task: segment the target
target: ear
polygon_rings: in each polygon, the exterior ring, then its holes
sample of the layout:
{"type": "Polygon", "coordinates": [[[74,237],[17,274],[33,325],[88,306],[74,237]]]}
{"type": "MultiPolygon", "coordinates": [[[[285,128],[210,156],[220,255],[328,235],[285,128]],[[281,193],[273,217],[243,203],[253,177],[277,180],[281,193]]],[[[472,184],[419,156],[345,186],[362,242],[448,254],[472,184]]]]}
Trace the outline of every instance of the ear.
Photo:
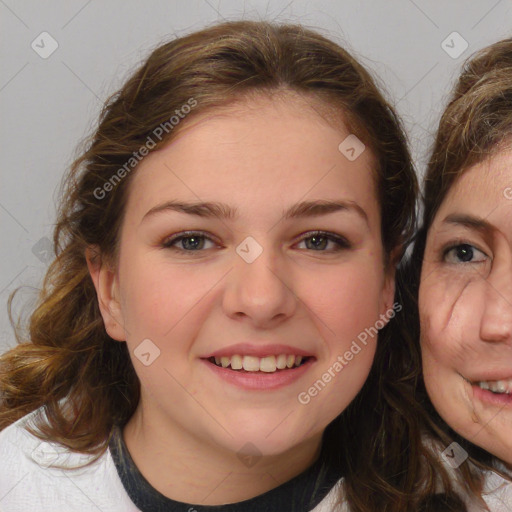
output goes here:
{"type": "Polygon", "coordinates": [[[118,279],[115,270],[102,261],[101,253],[98,246],[90,246],[85,250],[85,255],[89,272],[95,287],[100,310],[106,330],[109,336],[115,340],[120,341],[126,341],[126,336],[123,317],[119,299],[119,290],[118,279]]]}

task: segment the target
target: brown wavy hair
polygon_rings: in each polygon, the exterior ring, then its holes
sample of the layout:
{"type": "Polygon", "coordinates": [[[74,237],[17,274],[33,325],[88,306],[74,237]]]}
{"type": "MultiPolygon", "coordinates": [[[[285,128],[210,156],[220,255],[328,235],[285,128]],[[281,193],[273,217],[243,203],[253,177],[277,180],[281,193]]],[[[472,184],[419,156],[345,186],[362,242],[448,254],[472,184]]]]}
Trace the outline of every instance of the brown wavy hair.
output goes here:
{"type": "MultiPolygon", "coordinates": [[[[404,292],[406,309],[400,319],[408,322],[404,330],[415,339],[414,348],[420,357],[420,329],[418,309],[418,296],[422,264],[428,231],[447,194],[466,170],[494,156],[499,152],[510,147],[512,140],[512,37],[493,44],[479,51],[465,63],[448,103],[441,117],[424,181],[424,207],[422,223],[417,233],[411,258],[399,271],[397,277],[398,286],[404,292]]],[[[493,470],[508,478],[507,474],[497,468],[498,459],[481,448],[464,439],[449,427],[439,415],[429,400],[423,379],[418,379],[417,397],[428,412],[427,436],[445,447],[455,440],[469,453],[468,463],[459,467],[457,475],[469,491],[480,497],[482,489],[483,470],[493,470]]]]}
{"type": "MultiPolygon", "coordinates": [[[[219,24],[158,46],[118,92],[107,100],[95,131],[65,177],[54,238],[55,258],[48,270],[37,305],[29,320],[28,339],[17,333],[18,345],[0,358],[0,429],[40,407],[47,418],[39,417],[33,432],[42,439],[50,439],[75,450],[100,456],[106,448],[113,424],[124,424],[134,412],[139,400],[140,385],[124,343],[114,342],[105,331],[93,283],[88,272],[85,255],[86,248],[99,247],[97,257],[115,265],[123,214],[135,168],[111,187],[116,173],[146,142],[149,135],[192,98],[197,103],[190,115],[161,139],[152,150],[165,146],[196,114],[241,100],[248,95],[292,91],[311,101],[326,118],[340,119],[371,151],[375,159],[375,181],[380,208],[382,241],[388,266],[396,263],[392,256],[405,247],[414,230],[417,181],[401,123],[367,71],[342,47],[316,32],[297,25],[281,25],[264,22],[237,21],[219,24]]],[[[410,392],[420,368],[406,343],[395,343],[392,330],[393,320],[380,333],[374,362],[368,380],[357,397],[324,432],[324,455],[344,476],[343,495],[354,512],[417,510],[416,501],[434,488],[432,476],[436,463],[421,446],[419,422],[423,414],[410,392]],[[433,470],[425,472],[425,464],[433,470]]]]}

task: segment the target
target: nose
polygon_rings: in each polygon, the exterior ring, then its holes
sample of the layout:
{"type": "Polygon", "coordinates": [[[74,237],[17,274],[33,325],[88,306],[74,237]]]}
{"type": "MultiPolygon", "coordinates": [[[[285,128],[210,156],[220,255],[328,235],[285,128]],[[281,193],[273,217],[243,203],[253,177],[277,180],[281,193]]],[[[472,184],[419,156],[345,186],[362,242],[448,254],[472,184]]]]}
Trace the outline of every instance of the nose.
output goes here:
{"type": "Polygon", "coordinates": [[[512,268],[505,272],[498,274],[488,276],[485,284],[486,288],[485,299],[481,320],[480,331],[480,336],[483,341],[496,342],[512,341],[512,268]]]}
{"type": "Polygon", "coordinates": [[[275,326],[292,316],[296,311],[298,299],[293,289],[293,279],[286,275],[284,267],[278,262],[277,257],[271,250],[264,249],[262,253],[256,260],[249,263],[237,255],[233,269],[228,275],[223,300],[223,307],[226,314],[231,318],[251,322],[254,326],[262,328],[275,326]]]}

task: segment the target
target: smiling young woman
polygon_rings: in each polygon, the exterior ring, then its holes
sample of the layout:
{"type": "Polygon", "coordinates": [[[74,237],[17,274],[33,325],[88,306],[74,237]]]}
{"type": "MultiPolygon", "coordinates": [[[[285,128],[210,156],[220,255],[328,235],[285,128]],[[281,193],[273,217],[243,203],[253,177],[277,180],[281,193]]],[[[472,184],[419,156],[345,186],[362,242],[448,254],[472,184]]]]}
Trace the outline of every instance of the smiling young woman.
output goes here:
{"type": "Polygon", "coordinates": [[[230,493],[212,494],[212,504],[240,501],[269,490],[275,473],[284,482],[306,469],[317,457],[323,430],[351,402],[364,383],[371,367],[376,345],[368,346],[308,407],[298,404],[297,395],[317,379],[338,353],[344,353],[361,330],[372,323],[393,305],[393,273],[384,273],[380,231],[380,216],[371,167],[373,158],[369,151],[352,163],[339,152],[338,145],[350,133],[325,123],[301,98],[287,93],[282,99],[262,97],[197,116],[170,144],[144,159],[133,179],[121,230],[117,272],[91,264],[91,274],[96,285],[110,337],[126,342],[130,353],[147,337],[160,349],[160,357],[149,367],[133,360],[141,383],[141,402],[124,429],[126,443],[136,464],[157,489],[164,493],[173,473],[173,498],[188,503],[198,503],[213,486],[219,467],[233,472],[231,454],[239,452],[247,442],[257,447],[262,456],[258,469],[264,476],[255,482],[252,472],[240,476],[230,493]],[[229,206],[232,214],[219,216],[198,215],[197,207],[169,208],[168,197],[182,204],[196,200],[229,206]],[[308,211],[298,200],[306,194],[311,201],[344,202],[346,206],[330,212],[308,211]],[[250,264],[236,250],[248,236],[263,249],[250,264]],[[181,465],[192,448],[192,437],[199,469],[188,476],[181,465]],[[167,456],[155,459],[164,439],[167,456]],[[185,484],[200,474],[202,478],[193,486],[185,484]],[[301,215],[285,215],[292,208],[301,215]]]}
{"type": "Polygon", "coordinates": [[[30,339],[3,356],[0,361],[1,437],[0,493],[9,489],[10,510],[27,510],[27,499],[41,510],[70,509],[90,510],[86,494],[104,510],[209,510],[216,505],[227,511],[280,510],[312,511],[347,510],[360,512],[417,510],[422,499],[435,491],[435,482],[428,478],[440,464],[420,445],[420,414],[410,392],[420,364],[410,360],[407,344],[395,345],[386,324],[393,316],[395,267],[414,227],[416,179],[400,123],[366,71],[342,47],[303,27],[231,21],[161,45],[108,103],[86,153],[72,166],[55,233],[57,258],[50,268],[40,302],[30,321],[30,339]],[[58,466],[78,464],[80,452],[96,457],[74,482],[63,478],[58,466]],[[22,479],[25,469],[37,476],[30,484],[22,479]]]}

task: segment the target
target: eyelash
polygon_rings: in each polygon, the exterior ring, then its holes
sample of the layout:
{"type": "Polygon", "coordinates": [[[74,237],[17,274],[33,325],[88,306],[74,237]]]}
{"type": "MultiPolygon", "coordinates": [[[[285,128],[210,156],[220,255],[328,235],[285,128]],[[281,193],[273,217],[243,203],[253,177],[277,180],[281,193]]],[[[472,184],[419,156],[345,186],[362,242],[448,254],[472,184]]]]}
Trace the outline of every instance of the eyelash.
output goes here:
{"type": "MultiPolygon", "coordinates": [[[[192,254],[197,253],[204,252],[204,250],[186,250],[182,248],[175,247],[174,244],[188,238],[197,238],[209,240],[213,242],[215,241],[213,239],[200,232],[192,231],[187,231],[173,236],[167,239],[162,243],[162,247],[176,252],[192,254]]],[[[320,231],[312,231],[304,234],[299,242],[315,237],[320,237],[336,243],[339,247],[333,250],[313,251],[316,252],[323,252],[330,253],[337,252],[348,249],[352,247],[351,243],[345,238],[328,232],[320,231]]]]}

